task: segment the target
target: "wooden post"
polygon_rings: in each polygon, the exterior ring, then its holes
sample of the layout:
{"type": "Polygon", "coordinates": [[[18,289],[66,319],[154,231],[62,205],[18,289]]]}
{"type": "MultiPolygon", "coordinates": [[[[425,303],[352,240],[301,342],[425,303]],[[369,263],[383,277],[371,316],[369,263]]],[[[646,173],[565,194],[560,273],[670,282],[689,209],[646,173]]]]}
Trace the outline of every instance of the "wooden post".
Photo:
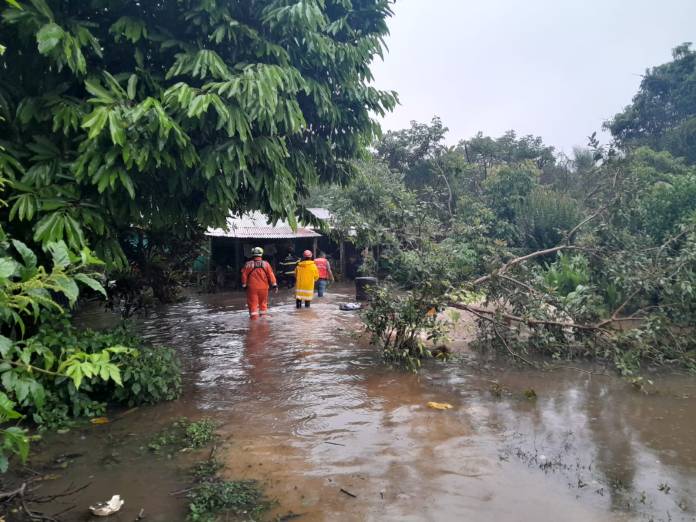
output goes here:
{"type": "Polygon", "coordinates": [[[318,242],[318,238],[316,237],[314,237],[313,242],[313,257],[316,258],[317,254],[318,242]]]}
{"type": "Polygon", "coordinates": [[[213,237],[208,235],[208,252],[207,269],[207,273],[205,278],[205,282],[207,286],[205,290],[209,292],[212,291],[214,278],[213,263],[213,237]]]}
{"type": "Polygon", "coordinates": [[[346,266],[345,251],[345,243],[342,237],[341,237],[339,245],[339,258],[340,268],[341,280],[344,281],[346,280],[346,270],[347,264],[346,266]]]}
{"type": "Polygon", "coordinates": [[[241,241],[240,239],[234,239],[234,250],[235,254],[233,271],[234,275],[235,286],[238,287],[240,286],[240,275],[242,267],[243,261],[243,255],[241,241]]]}

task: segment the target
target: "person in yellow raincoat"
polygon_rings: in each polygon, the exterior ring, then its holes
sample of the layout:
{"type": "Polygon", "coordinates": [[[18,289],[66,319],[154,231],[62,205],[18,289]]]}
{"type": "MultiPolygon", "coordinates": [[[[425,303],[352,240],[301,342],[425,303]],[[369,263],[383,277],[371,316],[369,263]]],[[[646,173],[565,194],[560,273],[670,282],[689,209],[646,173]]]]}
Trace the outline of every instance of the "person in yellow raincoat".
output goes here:
{"type": "Polygon", "coordinates": [[[295,271],[296,283],[295,287],[296,305],[298,309],[302,306],[304,300],[305,307],[309,308],[314,294],[314,284],[319,278],[319,272],[315,263],[312,259],[313,253],[306,249],[303,254],[303,260],[298,263],[295,271]]]}

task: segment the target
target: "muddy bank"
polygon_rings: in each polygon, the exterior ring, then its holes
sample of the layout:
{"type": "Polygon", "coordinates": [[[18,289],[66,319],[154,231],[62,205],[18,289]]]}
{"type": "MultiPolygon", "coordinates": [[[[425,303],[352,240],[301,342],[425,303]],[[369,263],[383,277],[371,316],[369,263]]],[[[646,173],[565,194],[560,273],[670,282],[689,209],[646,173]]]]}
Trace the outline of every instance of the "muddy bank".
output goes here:
{"type": "MultiPolygon", "coordinates": [[[[133,520],[143,507],[148,520],[185,520],[185,500],[168,494],[186,486],[185,468],[203,453],[189,452],[172,459],[151,454],[146,447],[150,436],[177,417],[212,418],[221,425],[217,457],[225,463],[227,477],[259,479],[277,503],[269,518],[293,513],[303,515],[295,520],[567,520],[696,520],[692,491],[696,491],[696,381],[690,376],[659,376],[647,395],[619,378],[568,370],[546,373],[484,362],[465,354],[460,361],[428,364],[418,376],[383,366],[376,351],[358,340],[359,324],[356,314],[338,311],[337,303],[351,297],[334,293],[308,310],[295,310],[291,295],[274,296],[272,315],[264,321],[249,322],[240,293],[193,296],[186,302],[158,309],[137,325],[150,341],[177,347],[185,367],[185,392],[179,401],[133,411],[111,424],[85,427],[47,437],[36,447],[29,466],[44,475],[41,490],[46,495],[89,484],[77,494],[52,502],[45,511],[54,513],[77,506],[63,515],[64,520],[89,520],[83,508],[118,492],[127,502],[116,520],[133,520]],[[426,407],[427,401],[450,402],[454,409],[439,412],[426,407]]],[[[100,325],[108,319],[100,313],[81,317],[87,324],[100,325]]]]}

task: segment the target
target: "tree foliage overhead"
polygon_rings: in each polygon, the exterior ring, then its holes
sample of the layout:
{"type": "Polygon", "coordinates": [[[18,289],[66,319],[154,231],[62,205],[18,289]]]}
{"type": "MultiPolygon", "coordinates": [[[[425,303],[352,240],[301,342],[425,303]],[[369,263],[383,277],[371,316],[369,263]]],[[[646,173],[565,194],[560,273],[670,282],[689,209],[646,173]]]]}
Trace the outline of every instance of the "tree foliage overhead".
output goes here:
{"type": "Polygon", "coordinates": [[[647,70],[641,82],[638,93],[634,97],[631,104],[613,118],[606,126],[620,145],[624,147],[647,145],[654,148],[668,150],[675,155],[686,157],[690,163],[696,162],[696,51],[691,49],[691,43],[687,42],[674,48],[672,61],[647,70]]]}
{"type": "Polygon", "coordinates": [[[396,95],[371,88],[370,61],[382,52],[390,9],[388,0],[181,0],[174,2],[134,2],[123,0],[90,0],[83,2],[32,0],[4,9],[0,25],[6,50],[0,59],[3,74],[0,80],[0,173],[11,179],[10,214],[14,230],[32,234],[41,243],[63,239],[75,249],[90,241],[107,259],[119,255],[118,232],[131,227],[175,231],[222,222],[230,210],[261,209],[272,216],[294,218],[297,197],[320,180],[342,181],[350,173],[350,160],[361,154],[377,129],[370,116],[393,108],[396,95]]]}

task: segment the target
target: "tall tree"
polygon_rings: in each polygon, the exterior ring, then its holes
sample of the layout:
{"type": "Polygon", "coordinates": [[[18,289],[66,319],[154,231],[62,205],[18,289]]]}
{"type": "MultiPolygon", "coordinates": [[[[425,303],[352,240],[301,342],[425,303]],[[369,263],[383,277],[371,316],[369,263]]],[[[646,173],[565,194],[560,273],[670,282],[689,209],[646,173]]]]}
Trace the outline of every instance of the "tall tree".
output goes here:
{"type": "Polygon", "coordinates": [[[116,257],[122,251],[116,240],[120,231],[131,228],[179,231],[223,222],[230,210],[261,209],[276,218],[295,218],[297,197],[320,180],[344,180],[350,173],[350,160],[360,155],[377,129],[370,114],[381,114],[395,106],[395,94],[372,88],[369,63],[382,52],[390,9],[388,0],[193,0],[138,2],[123,0],[88,0],[81,2],[32,0],[5,9],[0,25],[7,50],[0,58],[0,115],[5,119],[0,125],[0,172],[11,180],[9,218],[15,231],[42,243],[63,239],[75,249],[91,242],[104,257],[116,257]]]}
{"type": "Polygon", "coordinates": [[[668,150],[676,155],[686,157],[690,163],[696,162],[696,51],[691,49],[691,43],[684,43],[673,50],[673,60],[669,62],[647,70],[641,82],[638,92],[633,98],[632,103],[605,125],[621,146],[630,148],[642,145],[648,145],[654,148],[668,150]]]}

